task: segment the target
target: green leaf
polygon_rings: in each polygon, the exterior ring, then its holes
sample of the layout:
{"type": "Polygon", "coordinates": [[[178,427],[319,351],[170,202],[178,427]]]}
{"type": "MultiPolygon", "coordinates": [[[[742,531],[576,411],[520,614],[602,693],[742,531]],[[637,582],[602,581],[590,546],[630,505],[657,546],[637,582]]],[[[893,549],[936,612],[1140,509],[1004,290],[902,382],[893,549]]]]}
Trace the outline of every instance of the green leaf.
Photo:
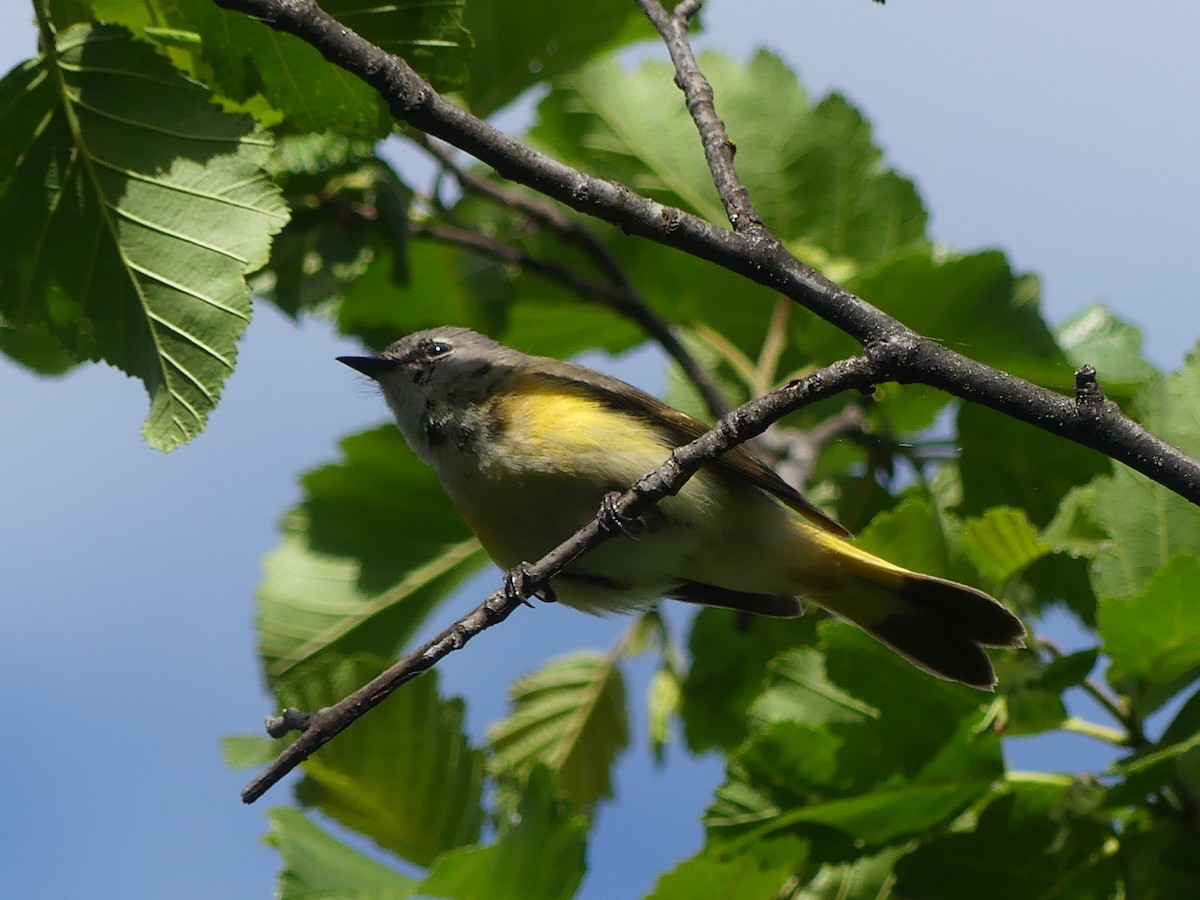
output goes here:
{"type": "Polygon", "coordinates": [[[981,574],[998,584],[1002,584],[1017,575],[1033,562],[1049,552],[1050,547],[1039,539],[1038,533],[1022,510],[1009,507],[994,507],[987,510],[982,517],[966,519],[963,524],[962,546],[966,554],[981,574]]]}
{"type": "Polygon", "coordinates": [[[879,555],[896,564],[923,573],[969,581],[972,572],[960,550],[962,525],[960,521],[946,512],[934,510],[924,497],[908,496],[892,509],[877,515],[854,542],[866,551],[879,555]]]}
{"type": "MultiPolygon", "coordinates": [[[[439,700],[436,673],[430,672],[408,683],[303,764],[305,776],[296,789],[297,798],[374,840],[378,844],[419,865],[428,865],[439,853],[477,840],[482,820],[483,753],[471,748],[463,731],[464,704],[461,699],[439,700]]],[[[308,672],[304,682],[292,682],[282,700],[286,706],[314,710],[334,703],[377,675],[386,663],[381,659],[361,655],[308,672]]]]}
{"type": "Polygon", "coordinates": [[[896,861],[904,852],[903,847],[887,847],[872,854],[855,854],[856,858],[850,862],[823,865],[804,890],[797,895],[797,900],[884,900],[892,895],[892,886],[894,882],[893,869],[896,861]]]}
{"type": "Polygon", "coordinates": [[[1111,399],[1118,399],[1132,395],[1136,387],[1155,374],[1155,369],[1143,356],[1141,331],[1136,327],[1116,317],[1101,304],[1094,304],[1062,324],[1055,331],[1059,343],[1073,366],[1093,365],[1097,370],[1097,378],[1102,388],[1111,399]]]}
{"type": "Polygon", "coordinates": [[[801,824],[820,824],[843,832],[857,842],[880,844],[924,830],[954,817],[989,787],[991,778],[977,778],[883,783],[854,791],[837,791],[838,782],[850,774],[842,769],[837,755],[847,746],[825,731],[786,722],[771,728],[735,756],[728,781],[717,790],[716,801],[705,814],[705,823],[711,832],[727,831],[739,847],[801,824]]]}
{"type": "MultiPolygon", "coordinates": [[[[933,257],[926,253],[915,253],[887,262],[849,282],[848,287],[920,333],[937,340],[977,360],[1047,386],[1073,387],[1072,369],[1042,317],[1036,283],[1014,275],[1006,258],[999,251],[987,251],[964,256],[933,257]]],[[[858,348],[848,337],[842,335],[832,358],[840,358],[842,347],[858,348]]]]}
{"type": "Polygon", "coordinates": [[[277,743],[264,736],[252,735],[233,735],[220,738],[222,760],[226,766],[235,769],[255,768],[267,764],[276,756],[278,749],[277,743]]]}
{"type": "Polygon", "coordinates": [[[644,16],[626,0],[594,0],[585,6],[546,0],[525,0],[517,4],[467,3],[464,23],[474,39],[475,46],[470,58],[470,79],[464,94],[473,112],[482,118],[508,104],[533,85],[564,75],[599,53],[629,41],[651,37],[653,32],[644,16]]]}
{"type": "Polygon", "coordinates": [[[724,855],[715,851],[705,850],[660,876],[646,900],[694,900],[701,897],[707,900],[774,900],[785,895],[785,890],[803,859],[796,859],[786,862],[775,861],[765,864],[750,853],[724,855]]]}
{"type": "Polygon", "coordinates": [[[972,897],[981,900],[1010,900],[1014,897],[1047,897],[1096,898],[1113,896],[1117,869],[1101,848],[1111,833],[1099,822],[1080,821],[1071,829],[1063,819],[1071,788],[1070,780],[1060,776],[1045,776],[1034,779],[1009,782],[1006,792],[987,806],[971,832],[946,835],[926,842],[896,864],[895,896],[926,898],[930,900],[961,898],[966,884],[972,897]],[[1106,889],[1101,893],[1079,889],[1056,893],[1055,888],[1073,877],[1073,869],[1084,862],[1100,868],[1107,879],[1099,879],[1106,889]]]}
{"type": "MultiPolygon", "coordinates": [[[[292,131],[313,132],[331,130],[373,139],[382,138],[392,129],[392,117],[374,88],[324,59],[318,51],[296,37],[275,31],[241,13],[223,11],[208,3],[190,3],[182,8],[178,24],[201,35],[204,59],[221,90],[235,101],[247,101],[260,93],[292,131]]],[[[365,5],[348,0],[324,0],[322,8],[347,27],[388,52],[400,56],[438,90],[453,90],[465,82],[471,40],[461,23],[465,0],[414,0],[400,4],[365,5]]]]}
{"type": "Polygon", "coordinates": [[[343,440],[344,462],[315,469],[300,478],[307,495],[302,507],[284,517],[282,543],[264,560],[264,580],[259,590],[258,637],[267,678],[272,685],[297,676],[323,658],[366,652],[389,656],[405,645],[435,607],[453,588],[487,561],[484,553],[442,489],[434,472],[414,458],[397,430],[391,425],[343,440]]]}
{"type": "Polygon", "coordinates": [[[1104,640],[1104,649],[1113,662],[1106,676],[1110,683],[1133,695],[1139,712],[1146,715],[1172,695],[1181,681],[1191,679],[1200,669],[1200,606],[1195,601],[1195,586],[1200,578],[1200,557],[1180,554],[1153,575],[1141,593],[1131,597],[1103,597],[1099,609],[1099,631],[1104,640]]]}
{"type": "Polygon", "coordinates": [[[1061,691],[1082,683],[1092,671],[1098,658],[1099,648],[1094,647],[1071,653],[1056,659],[1046,666],[1039,681],[1040,685],[1049,690],[1061,691]]]}
{"type": "Polygon", "coordinates": [[[747,712],[764,686],[769,662],[782,650],[815,643],[816,616],[787,620],[772,620],[753,616],[741,618],[731,611],[705,608],[693,618],[689,639],[689,667],[683,685],[682,716],[687,744],[694,754],[716,747],[731,749],[745,738],[747,712]]]}
{"type": "Polygon", "coordinates": [[[1200,731],[1180,741],[1155,745],[1143,752],[1122,760],[1114,765],[1114,772],[1125,780],[1113,788],[1108,799],[1111,804],[1136,803],[1149,794],[1162,788],[1179,775],[1179,763],[1185,755],[1195,753],[1200,747],[1200,731]]]}
{"type": "Polygon", "coordinates": [[[205,88],[180,76],[153,48],[117,26],[77,26],[60,34],[46,56],[12,71],[0,84],[0,129],[9,139],[0,142],[0,272],[0,314],[15,324],[46,324],[76,357],[105,361],[144,381],[152,406],[142,434],[154,446],[169,451],[199,433],[235,363],[236,345],[250,318],[250,298],[244,275],[265,264],[271,236],[286,222],[286,209],[261,169],[272,143],[248,118],[221,113],[205,88]]]}
{"type": "Polygon", "coordinates": [[[71,356],[51,331],[47,323],[37,323],[18,328],[10,327],[0,321],[0,353],[34,373],[44,376],[58,376],[66,373],[78,364],[78,360],[71,356]]]}
{"type": "MultiPolygon", "coordinates": [[[[924,244],[925,213],[911,183],[882,165],[880,151],[872,144],[869,125],[845,100],[834,95],[814,107],[786,65],[774,54],[760,50],[746,65],[712,52],[701,54],[699,62],[720,100],[722,116],[738,149],[738,169],[763,221],[786,242],[818,246],[827,256],[869,261],[889,256],[901,248],[924,244]]],[[[539,121],[529,136],[568,162],[719,224],[728,224],[692,122],[668,65],[649,61],[630,74],[611,59],[596,62],[560,80],[538,109],[539,121]]]]}
{"type": "MultiPolygon", "coordinates": [[[[1092,515],[1112,539],[1097,553],[1093,582],[1097,596],[1132,596],[1142,591],[1153,573],[1181,551],[1200,555],[1200,509],[1164,487],[1124,467],[1117,467],[1110,478],[1096,479],[1092,515]]],[[[1200,395],[1200,354],[1191,354],[1180,371],[1166,378],[1155,377],[1147,382],[1134,400],[1132,416],[1150,431],[1193,457],[1200,456],[1200,419],[1194,415],[1194,399],[1200,395]]]]}
{"type": "Polygon", "coordinates": [[[364,273],[347,286],[337,312],[338,326],[342,333],[359,337],[370,347],[381,349],[403,335],[429,327],[454,324],[493,334],[499,333],[505,320],[506,312],[515,298],[510,278],[502,267],[458,248],[421,241],[413,241],[408,246],[408,279],[403,285],[398,283],[392,257],[376,255],[364,273]]]}
{"type": "Polygon", "coordinates": [[[679,675],[670,666],[663,666],[656,671],[647,689],[647,701],[648,733],[651,750],[657,762],[661,764],[664,760],[665,748],[671,734],[671,723],[679,711],[682,689],[679,675]]]}
{"type": "Polygon", "coordinates": [[[824,656],[817,650],[805,647],[782,652],[769,663],[767,686],[750,707],[750,717],[754,730],[761,730],[774,722],[791,721],[819,725],[835,722],[851,722],[879,718],[880,711],[845,691],[829,680],[826,673],[824,656]]]}
{"type": "Polygon", "coordinates": [[[1095,483],[1073,488],[1065,494],[1054,517],[1043,530],[1041,539],[1055,549],[1076,557],[1093,558],[1108,540],[1108,535],[1096,520],[1093,511],[1096,489],[1095,483]]]}
{"type": "Polygon", "coordinates": [[[515,815],[503,822],[496,842],[490,846],[461,849],[444,854],[434,863],[427,878],[419,887],[420,895],[465,900],[566,900],[574,895],[585,871],[586,822],[553,793],[553,776],[545,766],[536,766],[531,772],[515,815]]]}
{"type": "Polygon", "coordinates": [[[523,779],[535,765],[544,764],[556,776],[556,783],[574,805],[587,811],[596,801],[612,795],[611,770],[617,754],[629,743],[624,683],[614,657],[585,651],[553,660],[538,671],[522,678],[511,688],[512,710],[508,717],[488,730],[488,739],[493,748],[488,770],[493,777],[510,781],[523,779]]]}
{"type": "Polygon", "coordinates": [[[1173,823],[1154,824],[1126,834],[1122,841],[1122,861],[1125,866],[1124,879],[1137,893],[1138,898],[1146,897],[1152,900],[1173,900],[1193,897],[1200,893],[1200,873],[1196,864],[1195,838],[1193,834],[1173,823]]]}
{"type": "Polygon", "coordinates": [[[313,309],[346,293],[376,260],[383,264],[397,286],[407,279],[408,218],[411,192],[386,162],[376,157],[369,142],[350,140],[340,135],[300,135],[283,137],[272,162],[294,215],[273,244],[270,263],[255,279],[254,289],[294,318],[301,309],[313,309]]]}
{"type": "Polygon", "coordinates": [[[993,506],[1008,506],[1023,509],[1033,524],[1043,528],[1054,518],[1067,494],[1095,477],[1110,472],[1113,464],[1101,454],[976,404],[962,404],[957,419],[964,493],[963,513],[978,514],[993,506]]]}
{"type": "Polygon", "coordinates": [[[776,663],[775,674],[783,676],[754,707],[779,718],[753,734],[731,758],[727,780],[705,818],[712,836],[740,847],[781,830],[816,825],[837,829],[855,841],[878,844],[925,830],[958,814],[1003,771],[997,738],[982,728],[983,713],[974,691],[930,678],[846,623],[825,621],[820,628],[825,674],[815,664],[814,651],[799,651],[776,663]],[[790,708],[796,712],[797,722],[781,717],[790,708]],[[789,704],[785,693],[796,695],[789,704]]]}
{"type": "Polygon", "coordinates": [[[417,885],[414,880],[347,846],[328,834],[298,810],[281,807],[267,813],[272,827],[264,839],[279,852],[284,862],[276,895],[281,900],[335,900],[352,897],[371,898],[375,900],[401,900],[413,896],[417,885]]]}

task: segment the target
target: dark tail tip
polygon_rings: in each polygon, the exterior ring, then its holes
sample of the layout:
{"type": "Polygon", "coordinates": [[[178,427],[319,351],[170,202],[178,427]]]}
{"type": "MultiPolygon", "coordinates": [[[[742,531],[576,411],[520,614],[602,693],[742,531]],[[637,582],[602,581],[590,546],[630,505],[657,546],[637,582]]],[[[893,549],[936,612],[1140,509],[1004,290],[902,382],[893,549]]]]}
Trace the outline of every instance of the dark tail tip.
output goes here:
{"type": "Polygon", "coordinates": [[[906,578],[902,593],[904,598],[952,626],[954,633],[986,646],[1009,647],[1022,647],[1026,631],[1020,620],[1004,606],[984,592],[955,582],[931,576],[913,575],[906,578]]]}
{"type": "Polygon", "coordinates": [[[992,690],[996,683],[995,673],[986,653],[975,640],[965,636],[961,630],[933,617],[898,614],[890,616],[872,626],[870,632],[921,668],[935,675],[986,690],[992,690]]]}

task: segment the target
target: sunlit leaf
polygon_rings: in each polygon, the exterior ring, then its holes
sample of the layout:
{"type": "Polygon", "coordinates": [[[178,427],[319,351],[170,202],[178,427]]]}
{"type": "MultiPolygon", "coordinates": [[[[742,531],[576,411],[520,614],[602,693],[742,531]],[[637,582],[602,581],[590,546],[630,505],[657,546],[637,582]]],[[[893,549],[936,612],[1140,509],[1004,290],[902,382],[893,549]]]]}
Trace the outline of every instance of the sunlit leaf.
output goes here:
{"type": "MultiPolygon", "coordinates": [[[[1111,477],[1096,479],[1092,515],[1112,539],[1098,551],[1093,581],[1098,596],[1130,596],[1141,592],[1152,574],[1179,552],[1200,554],[1200,509],[1166,488],[1124,467],[1116,467],[1111,477]]],[[[1194,401],[1200,394],[1200,354],[1190,355],[1181,371],[1164,378],[1154,377],[1144,385],[1133,403],[1133,417],[1155,434],[1194,457],[1200,454],[1200,417],[1195,416],[1194,401]]]]}
{"type": "Polygon", "coordinates": [[[372,898],[376,900],[403,900],[414,895],[416,887],[415,881],[335,839],[298,810],[282,807],[271,810],[268,815],[272,827],[264,839],[279,852],[285,866],[280,875],[276,896],[282,900],[331,900],[353,897],[372,898]]]}
{"type": "Polygon", "coordinates": [[[543,764],[554,773],[560,788],[575,805],[585,810],[612,793],[611,772],[615,757],[629,742],[624,682],[614,657],[584,651],[549,662],[540,670],[519,680],[512,688],[512,713],[488,731],[493,750],[488,769],[495,778],[521,778],[537,764],[543,764]]]}
{"type": "Polygon", "coordinates": [[[250,320],[250,298],[244,275],[265,263],[271,236],[286,222],[286,209],[262,169],[272,142],[249,118],[221,113],[204,87],[181,76],[151,46],[118,27],[77,25],[60,34],[46,55],[12,71],[0,85],[0,243],[0,314],[17,325],[46,323],[63,346],[80,359],[103,360],[144,381],[152,405],[142,433],[153,446],[167,451],[193,438],[202,428],[235,364],[237,342],[250,320]]]}
{"type": "Polygon", "coordinates": [[[502,824],[496,842],[488,846],[461,849],[444,854],[434,863],[427,878],[420,886],[420,896],[450,898],[455,900],[567,900],[574,895],[586,869],[584,855],[587,830],[584,819],[553,793],[554,778],[543,765],[532,769],[515,814],[502,824]]]}

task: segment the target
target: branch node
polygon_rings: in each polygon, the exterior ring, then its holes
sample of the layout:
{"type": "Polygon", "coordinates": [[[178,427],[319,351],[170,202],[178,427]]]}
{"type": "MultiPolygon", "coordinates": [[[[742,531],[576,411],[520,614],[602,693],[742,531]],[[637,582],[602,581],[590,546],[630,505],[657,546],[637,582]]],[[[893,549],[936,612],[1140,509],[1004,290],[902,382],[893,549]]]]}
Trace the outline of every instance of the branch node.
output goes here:
{"type": "Polygon", "coordinates": [[[265,729],[269,736],[276,739],[283,737],[292,731],[303,732],[307,730],[313,718],[314,714],[290,707],[284,709],[279,715],[269,716],[264,720],[265,729]]]}
{"type": "Polygon", "coordinates": [[[1076,406],[1083,410],[1098,412],[1102,409],[1106,401],[1105,395],[1097,380],[1097,371],[1092,365],[1086,364],[1075,370],[1075,398],[1076,406]]]}

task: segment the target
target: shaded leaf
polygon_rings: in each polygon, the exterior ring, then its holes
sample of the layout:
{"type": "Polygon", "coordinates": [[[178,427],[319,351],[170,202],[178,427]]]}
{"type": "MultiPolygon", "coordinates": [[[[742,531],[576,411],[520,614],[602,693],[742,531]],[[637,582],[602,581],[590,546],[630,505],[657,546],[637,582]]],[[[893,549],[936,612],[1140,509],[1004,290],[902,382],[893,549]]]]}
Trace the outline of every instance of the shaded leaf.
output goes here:
{"type": "Polygon", "coordinates": [[[262,170],[272,142],[249,118],[221,113],[204,87],[181,76],[150,46],[118,27],[77,25],[60,34],[49,55],[12,71],[0,84],[0,121],[8,138],[0,144],[0,238],[7,250],[0,258],[0,314],[17,325],[46,323],[73,356],[107,362],[144,381],[152,405],[142,434],[154,446],[167,451],[193,438],[201,429],[234,365],[236,344],[250,320],[250,297],[244,276],[265,263],[271,235],[286,222],[286,209],[262,170]]]}
{"type": "Polygon", "coordinates": [[[34,373],[44,376],[57,376],[67,373],[80,362],[69,353],[51,331],[47,323],[36,323],[17,328],[6,325],[0,320],[0,353],[34,373]]]}
{"type": "Polygon", "coordinates": [[[357,336],[374,349],[382,349],[403,335],[426,328],[454,324],[493,334],[499,334],[515,296],[509,275],[498,265],[454,247],[415,240],[408,247],[407,282],[402,285],[397,282],[393,256],[376,253],[364,272],[346,287],[337,311],[338,328],[342,333],[357,336]]]}
{"type": "Polygon", "coordinates": [[[574,895],[585,871],[585,847],[587,828],[584,819],[553,793],[553,775],[543,766],[536,766],[531,771],[515,815],[502,824],[497,840],[491,846],[466,848],[443,854],[433,865],[428,876],[420,886],[420,895],[465,900],[566,900],[574,895]]]}
{"type": "Polygon", "coordinates": [[[733,748],[745,737],[747,711],[765,685],[768,664],[781,650],[816,643],[816,616],[787,620],[773,620],[751,616],[741,620],[734,612],[705,607],[693,618],[688,645],[690,664],[683,683],[682,717],[685,737],[691,751],[698,752],[715,747],[733,748]]]}
{"type": "Polygon", "coordinates": [[[264,839],[279,852],[284,862],[284,868],[280,875],[276,896],[282,900],[339,900],[350,897],[376,898],[380,900],[401,900],[413,896],[416,886],[414,880],[347,846],[331,836],[300,811],[282,806],[267,813],[272,827],[264,839]]]}
{"type": "Polygon", "coordinates": [[[804,889],[798,893],[797,900],[882,900],[892,895],[892,886],[894,882],[893,869],[895,862],[904,852],[903,847],[887,847],[873,854],[856,854],[856,858],[849,862],[831,863],[822,866],[804,889]]]}
{"type": "Polygon", "coordinates": [[[1060,896],[1087,898],[1111,897],[1117,874],[1116,863],[1099,851],[1110,832],[1098,822],[1083,823],[1071,832],[1071,841],[1060,841],[1064,827],[1061,810],[1071,787],[1070,779],[1059,776],[1048,776],[1008,783],[1006,792],[989,804],[970,833],[952,834],[926,842],[897,863],[895,890],[898,896],[929,898],[960,898],[966,884],[972,896],[984,900],[1053,896],[1055,887],[1073,875],[1076,866],[1093,858],[1103,876],[1091,884],[1100,890],[1088,890],[1083,882],[1060,896]]]}
{"type": "Polygon", "coordinates": [[[1134,696],[1137,710],[1143,714],[1149,713],[1172,695],[1182,682],[1200,673],[1200,604],[1195,603],[1195,585],[1200,582],[1200,557],[1180,554],[1151,576],[1140,594],[1127,597],[1105,597],[1099,606],[1099,629],[1112,664],[1107,674],[1109,682],[1134,696]]]}
{"type": "Polygon", "coordinates": [[[823,654],[812,648],[798,648],[782,652],[769,663],[767,685],[755,700],[750,710],[750,720],[758,730],[773,722],[790,721],[819,725],[835,722],[854,722],[866,719],[877,719],[881,714],[879,710],[850,694],[828,679],[823,654]]]}
{"type": "Polygon", "coordinates": [[[276,238],[268,266],[255,278],[254,290],[293,317],[302,309],[313,309],[346,293],[355,281],[377,260],[386,267],[397,287],[406,281],[408,266],[408,220],[411,192],[387,163],[376,156],[369,142],[329,134],[284,136],[275,153],[272,166],[293,214],[289,223],[276,238]]]}
{"type": "Polygon", "coordinates": [[[1060,505],[1068,494],[1098,475],[1110,472],[1113,464],[1102,454],[975,404],[962,404],[957,418],[964,492],[963,513],[978,514],[993,506],[1010,506],[1023,510],[1035,526],[1044,527],[1060,512],[1060,505]]]}
{"type": "MultiPolygon", "coordinates": [[[[463,731],[464,706],[461,699],[441,700],[438,695],[436,673],[429,672],[400,687],[394,694],[302,764],[305,777],[296,788],[297,797],[404,858],[424,866],[444,851],[477,840],[482,820],[483,753],[471,748],[463,731]]],[[[285,705],[311,710],[330,705],[369,681],[385,667],[384,659],[361,656],[307,671],[304,681],[293,681],[280,699],[285,705]]]]}
{"type": "Polygon", "coordinates": [[[473,37],[475,46],[470,58],[470,79],[463,93],[474,114],[484,117],[508,104],[531,86],[564,75],[604,50],[632,40],[649,38],[654,34],[644,16],[633,6],[623,0],[596,0],[586,5],[566,4],[552,0],[524,0],[518,4],[467,3],[465,10],[465,25],[473,37]]]}
{"type": "Polygon", "coordinates": [[[616,755],[629,743],[624,683],[615,657],[584,651],[551,661],[538,671],[519,680],[511,689],[512,709],[508,717],[488,730],[488,739],[493,748],[488,770],[495,778],[521,781],[536,764],[543,764],[555,775],[557,784],[574,805],[585,810],[612,793],[611,772],[616,755]]]}

